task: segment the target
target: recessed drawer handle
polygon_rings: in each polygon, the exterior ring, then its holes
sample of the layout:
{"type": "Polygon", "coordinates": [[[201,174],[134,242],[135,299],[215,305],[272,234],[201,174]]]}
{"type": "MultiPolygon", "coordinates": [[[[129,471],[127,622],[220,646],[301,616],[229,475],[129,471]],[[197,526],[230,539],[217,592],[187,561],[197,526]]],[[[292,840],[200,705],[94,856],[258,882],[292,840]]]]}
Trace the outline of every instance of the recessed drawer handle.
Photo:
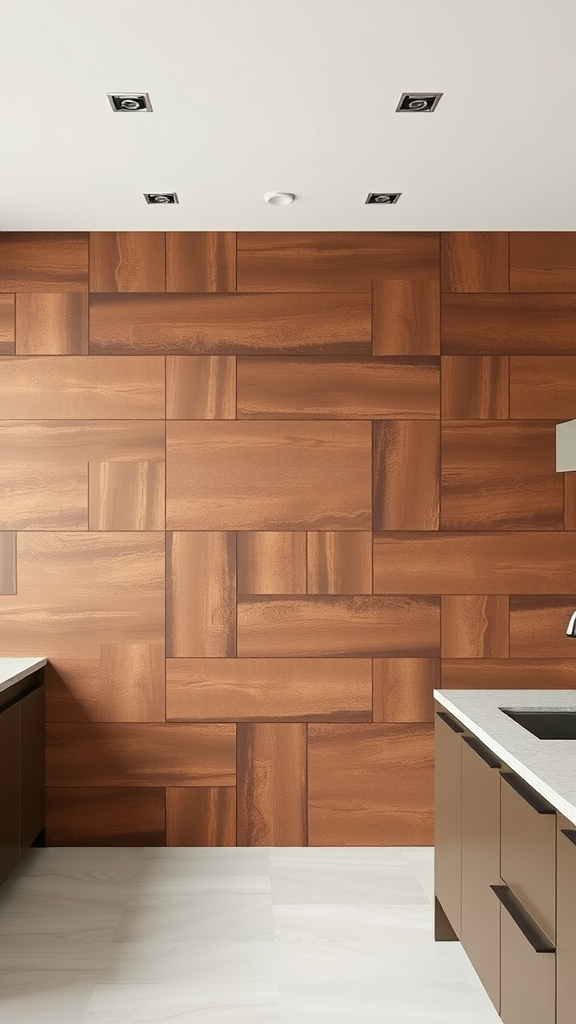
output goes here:
{"type": "Polygon", "coordinates": [[[448,715],[442,712],[436,712],[437,716],[455,732],[461,734],[465,730],[448,715]]]}
{"type": "Polygon", "coordinates": [[[476,737],[464,736],[463,740],[489,767],[499,769],[502,767],[500,763],[491,752],[487,750],[484,746],[476,737]]]}
{"type": "Polygon", "coordinates": [[[576,830],[568,829],[560,829],[561,833],[573,844],[576,845],[576,830]]]}
{"type": "Polygon", "coordinates": [[[554,808],[542,797],[537,793],[515,774],[502,772],[501,778],[513,789],[535,810],[540,814],[555,814],[554,808]]]}
{"type": "Polygon", "coordinates": [[[490,887],[531,945],[536,953],[555,953],[555,947],[548,939],[525,910],[507,886],[503,885],[491,885],[490,887]]]}

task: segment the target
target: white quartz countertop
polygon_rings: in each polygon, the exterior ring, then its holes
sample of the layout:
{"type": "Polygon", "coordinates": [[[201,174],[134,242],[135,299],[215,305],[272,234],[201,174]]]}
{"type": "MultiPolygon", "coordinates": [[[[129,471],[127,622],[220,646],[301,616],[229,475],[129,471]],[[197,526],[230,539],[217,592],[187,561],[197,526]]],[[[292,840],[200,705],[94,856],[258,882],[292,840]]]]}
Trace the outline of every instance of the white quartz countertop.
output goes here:
{"type": "Polygon", "coordinates": [[[0,691],[4,691],[17,682],[41,668],[47,664],[47,658],[18,658],[0,657],[0,691]]]}
{"type": "Polygon", "coordinates": [[[502,707],[517,710],[576,710],[576,690],[434,690],[434,699],[500,759],[576,826],[576,740],[542,740],[533,735],[501,711],[502,707]]]}

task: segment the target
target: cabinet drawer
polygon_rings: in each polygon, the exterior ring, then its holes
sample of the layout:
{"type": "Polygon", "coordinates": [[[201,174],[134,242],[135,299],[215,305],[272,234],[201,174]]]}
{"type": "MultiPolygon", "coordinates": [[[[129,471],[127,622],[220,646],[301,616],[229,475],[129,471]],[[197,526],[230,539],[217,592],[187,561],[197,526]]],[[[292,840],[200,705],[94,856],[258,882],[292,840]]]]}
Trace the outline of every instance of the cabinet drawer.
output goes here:
{"type": "Polygon", "coordinates": [[[461,834],[461,745],[462,727],[440,709],[435,716],[435,895],[456,935],[460,937],[461,834]]]}
{"type": "Polygon", "coordinates": [[[505,772],[501,775],[501,877],[538,925],[554,943],[556,935],[556,822],[554,809],[543,799],[514,774],[505,772]]]}
{"type": "Polygon", "coordinates": [[[556,935],[557,999],[557,1024],[574,1024],[576,999],[576,826],[558,814],[557,851],[557,912],[556,935]]]}
{"type": "Polygon", "coordinates": [[[556,1015],[555,1008],[555,954],[552,946],[518,904],[506,886],[497,886],[495,892],[499,890],[502,903],[501,918],[501,992],[500,1015],[504,1024],[555,1024],[556,1015]]]}

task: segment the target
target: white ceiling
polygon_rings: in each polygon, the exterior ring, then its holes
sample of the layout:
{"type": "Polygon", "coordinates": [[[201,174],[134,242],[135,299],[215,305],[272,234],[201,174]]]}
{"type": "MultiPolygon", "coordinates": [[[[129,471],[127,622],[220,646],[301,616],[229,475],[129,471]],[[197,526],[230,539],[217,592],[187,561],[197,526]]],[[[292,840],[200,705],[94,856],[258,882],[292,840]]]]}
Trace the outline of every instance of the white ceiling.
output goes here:
{"type": "Polygon", "coordinates": [[[0,61],[0,230],[437,230],[576,230],[575,0],[22,0],[0,0],[3,43],[0,61]],[[436,113],[417,115],[393,113],[402,91],[443,91],[436,113]],[[106,92],[148,90],[154,113],[113,114],[106,92]],[[368,191],[402,191],[397,206],[364,206],[368,191]],[[146,206],[142,192],[177,191],[180,206],[146,206]],[[298,196],[293,206],[271,207],[262,200],[269,190],[292,191],[298,196]]]}

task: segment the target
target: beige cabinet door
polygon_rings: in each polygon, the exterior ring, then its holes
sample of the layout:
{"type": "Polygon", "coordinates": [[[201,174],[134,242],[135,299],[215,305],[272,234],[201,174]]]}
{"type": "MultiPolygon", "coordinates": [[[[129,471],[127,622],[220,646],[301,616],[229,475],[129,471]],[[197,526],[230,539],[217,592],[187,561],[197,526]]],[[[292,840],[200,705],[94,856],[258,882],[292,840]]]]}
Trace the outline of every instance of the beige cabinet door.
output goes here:
{"type": "Polygon", "coordinates": [[[436,704],[435,725],[435,939],[440,940],[454,939],[460,936],[461,834],[461,739],[464,729],[436,704]]]}
{"type": "Polygon", "coordinates": [[[557,1024],[574,1024],[576,1017],[576,826],[558,814],[557,853],[557,935],[556,944],[557,978],[557,1024]]]}
{"type": "Polygon", "coordinates": [[[501,877],[532,918],[554,944],[555,939],[556,919],[556,822],[554,808],[514,773],[503,772],[501,787],[501,877]]]}
{"type": "MultiPolygon", "coordinates": [[[[555,1024],[556,1018],[555,983],[556,968],[554,946],[506,885],[494,887],[502,903],[501,920],[501,995],[500,1014],[504,1024],[555,1024]]],[[[571,1021],[574,1022],[574,1007],[573,1003],[571,1021]]]]}

